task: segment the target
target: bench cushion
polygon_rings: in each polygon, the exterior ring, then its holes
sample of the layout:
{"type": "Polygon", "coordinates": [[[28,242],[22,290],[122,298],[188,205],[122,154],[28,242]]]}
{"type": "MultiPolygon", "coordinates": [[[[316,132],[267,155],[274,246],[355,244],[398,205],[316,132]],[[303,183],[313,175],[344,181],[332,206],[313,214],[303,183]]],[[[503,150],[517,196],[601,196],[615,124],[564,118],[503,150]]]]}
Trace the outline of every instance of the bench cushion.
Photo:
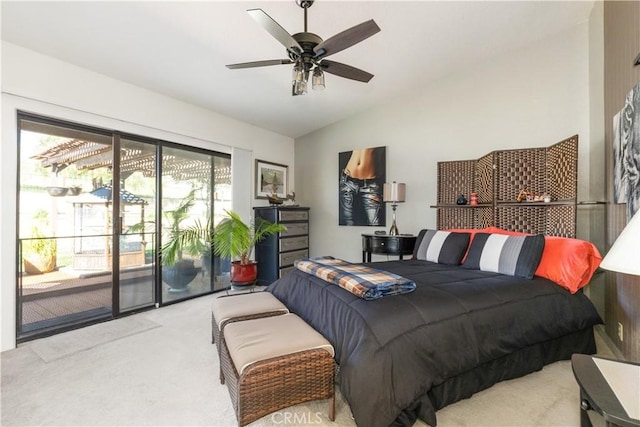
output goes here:
{"type": "Polygon", "coordinates": [[[280,311],[287,314],[289,311],[286,306],[270,293],[266,292],[256,292],[247,294],[226,296],[215,299],[212,304],[212,309],[216,322],[221,325],[234,318],[243,317],[261,313],[280,311]]]}
{"type": "Polygon", "coordinates": [[[334,350],[331,344],[322,336],[297,315],[290,313],[284,315],[230,323],[224,328],[224,338],[231,358],[239,375],[251,364],[271,358],[313,349],[325,349],[333,358],[334,350]]]}

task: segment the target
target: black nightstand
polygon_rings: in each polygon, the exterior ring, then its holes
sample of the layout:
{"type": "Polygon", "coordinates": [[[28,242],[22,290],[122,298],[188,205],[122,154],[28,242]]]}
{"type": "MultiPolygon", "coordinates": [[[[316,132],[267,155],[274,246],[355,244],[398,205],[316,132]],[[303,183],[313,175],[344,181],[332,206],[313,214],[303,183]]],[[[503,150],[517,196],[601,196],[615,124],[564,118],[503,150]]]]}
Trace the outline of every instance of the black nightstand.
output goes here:
{"type": "Polygon", "coordinates": [[[412,255],[417,237],[412,235],[389,235],[367,234],[362,233],[362,252],[363,262],[371,262],[371,254],[377,254],[398,256],[401,261],[404,255],[412,255]]]}
{"type": "Polygon", "coordinates": [[[574,374],[580,388],[581,427],[593,427],[588,411],[594,411],[601,415],[607,427],[612,426],[635,427],[640,426],[640,419],[631,418],[614,392],[608,381],[614,381],[602,372],[596,363],[600,362],[604,365],[605,371],[610,377],[621,376],[623,382],[626,387],[626,393],[621,395],[629,398],[632,405],[638,410],[640,389],[640,364],[625,362],[579,354],[573,354],[571,361],[574,374]]]}

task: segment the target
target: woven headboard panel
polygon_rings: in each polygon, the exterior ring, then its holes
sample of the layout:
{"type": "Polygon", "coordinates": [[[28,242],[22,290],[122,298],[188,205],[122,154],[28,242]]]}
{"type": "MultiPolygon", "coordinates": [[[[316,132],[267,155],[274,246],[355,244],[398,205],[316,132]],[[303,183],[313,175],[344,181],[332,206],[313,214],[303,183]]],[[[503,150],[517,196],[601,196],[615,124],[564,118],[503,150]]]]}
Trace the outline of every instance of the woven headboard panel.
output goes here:
{"type": "Polygon", "coordinates": [[[438,162],[438,203],[434,207],[438,209],[437,222],[438,229],[463,228],[483,228],[489,226],[496,226],[504,229],[529,233],[538,233],[568,237],[576,236],[578,134],[548,147],[494,151],[476,160],[438,162]],[[549,195],[552,201],[516,201],[521,189],[536,195],[549,195]],[[456,206],[457,197],[462,193],[468,200],[472,191],[477,193],[478,205],[456,206]]]}
{"type": "Polygon", "coordinates": [[[497,187],[496,202],[507,202],[514,201],[521,189],[526,189],[536,194],[542,194],[546,192],[546,149],[522,149],[520,150],[514,150],[500,151],[496,153],[497,177],[497,187]]]}

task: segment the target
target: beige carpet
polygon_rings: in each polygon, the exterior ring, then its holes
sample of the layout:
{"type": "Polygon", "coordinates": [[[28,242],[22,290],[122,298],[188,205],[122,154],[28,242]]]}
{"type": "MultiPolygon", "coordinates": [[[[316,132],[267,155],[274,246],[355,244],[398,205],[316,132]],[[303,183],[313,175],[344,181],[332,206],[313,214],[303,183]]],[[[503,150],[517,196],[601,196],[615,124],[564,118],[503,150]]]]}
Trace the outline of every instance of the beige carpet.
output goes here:
{"type": "MultiPolygon", "coordinates": [[[[110,324],[95,325],[75,332],[91,343],[78,348],[78,337],[71,332],[27,343],[1,355],[1,426],[237,426],[226,386],[219,385],[217,356],[210,335],[210,307],[213,295],[116,320],[110,324]],[[136,332],[127,335],[127,325],[136,332]],[[43,348],[56,349],[44,355],[43,348]],[[66,351],[64,342],[71,343],[66,351]],[[110,334],[103,325],[109,325],[110,334]]],[[[470,398],[445,408],[437,413],[439,426],[579,426],[578,389],[568,361],[548,365],[541,371],[522,378],[501,383],[470,398]]],[[[320,401],[296,406],[265,417],[251,426],[305,425],[310,426],[355,426],[348,407],[338,394],[336,423],[327,420],[328,401],[320,401]]],[[[416,426],[426,425],[419,421],[416,426]]]]}
{"type": "Polygon", "coordinates": [[[28,344],[31,350],[37,354],[43,361],[48,363],[61,358],[66,357],[78,352],[87,350],[95,347],[104,344],[152,329],[160,326],[160,325],[141,316],[132,316],[128,318],[122,318],[111,321],[98,324],[91,327],[74,330],[53,336],[46,339],[36,340],[28,344]]]}

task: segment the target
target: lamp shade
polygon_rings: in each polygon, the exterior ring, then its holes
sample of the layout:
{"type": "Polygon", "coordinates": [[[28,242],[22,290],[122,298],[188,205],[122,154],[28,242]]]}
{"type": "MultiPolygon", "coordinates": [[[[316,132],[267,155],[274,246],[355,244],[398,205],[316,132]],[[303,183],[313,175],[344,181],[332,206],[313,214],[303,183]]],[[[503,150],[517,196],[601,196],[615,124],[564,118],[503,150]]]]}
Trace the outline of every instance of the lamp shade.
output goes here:
{"type": "Polygon", "coordinates": [[[603,269],[627,274],[640,275],[640,257],[638,254],[640,243],[640,210],[632,218],[620,234],[604,258],[600,265],[603,269]]]}
{"type": "Polygon", "coordinates": [[[383,198],[384,202],[400,203],[405,201],[406,185],[403,183],[398,183],[394,181],[393,183],[385,183],[383,187],[383,198]]]}

